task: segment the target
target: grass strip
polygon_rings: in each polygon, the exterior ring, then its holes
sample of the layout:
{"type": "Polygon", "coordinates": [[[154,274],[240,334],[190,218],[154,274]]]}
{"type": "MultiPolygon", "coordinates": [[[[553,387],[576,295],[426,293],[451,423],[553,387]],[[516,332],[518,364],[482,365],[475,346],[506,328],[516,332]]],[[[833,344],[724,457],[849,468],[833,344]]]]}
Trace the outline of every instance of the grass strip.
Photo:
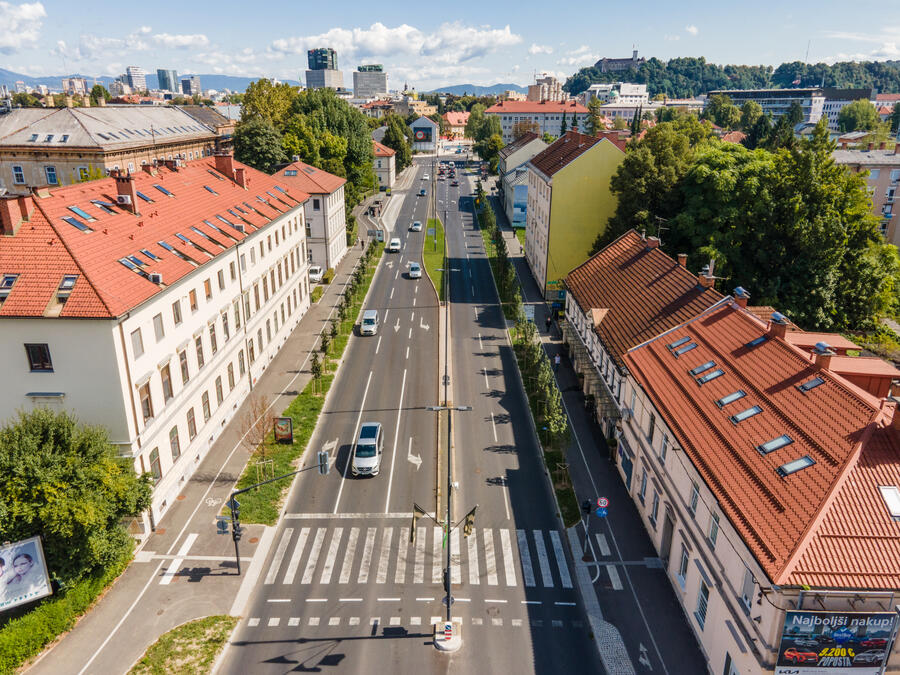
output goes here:
{"type": "Polygon", "coordinates": [[[238,617],[216,615],[194,620],[181,625],[162,635],[154,644],[149,647],[139,662],[129,671],[129,675],[190,675],[210,672],[216,657],[226,643],[231,632],[239,620],[238,617]]]}
{"type": "Polygon", "coordinates": [[[440,219],[432,218],[427,221],[427,228],[434,228],[435,232],[434,237],[426,235],[423,253],[423,261],[426,271],[438,292],[440,301],[445,301],[445,290],[443,280],[446,267],[444,236],[444,229],[440,219]]]}
{"type": "MultiPolygon", "coordinates": [[[[269,438],[262,448],[251,455],[235,488],[242,489],[273,476],[284,474],[296,469],[312,435],[335,375],[331,371],[343,354],[353,330],[367,291],[373,279],[384,250],[384,243],[376,243],[374,251],[347,313],[347,319],[339,323],[339,333],[329,346],[329,368],[318,381],[311,379],[296,398],[291,402],[282,414],[293,420],[294,443],[290,444],[276,444],[269,438]],[[256,464],[261,460],[272,461],[272,466],[264,476],[256,464]]],[[[291,481],[285,480],[267,484],[240,496],[241,523],[275,525],[282,502],[291,481]]],[[[229,516],[231,511],[225,506],[222,513],[229,516]]]]}
{"type": "Polygon", "coordinates": [[[311,293],[311,302],[316,303],[320,300],[324,292],[324,288],[321,286],[316,286],[311,293]]]}

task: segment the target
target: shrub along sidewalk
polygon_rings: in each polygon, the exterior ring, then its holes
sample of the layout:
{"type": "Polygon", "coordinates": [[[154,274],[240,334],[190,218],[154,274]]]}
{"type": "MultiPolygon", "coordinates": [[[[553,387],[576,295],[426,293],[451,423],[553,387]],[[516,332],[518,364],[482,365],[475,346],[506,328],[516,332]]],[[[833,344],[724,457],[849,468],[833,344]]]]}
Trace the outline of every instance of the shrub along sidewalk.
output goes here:
{"type": "MultiPolygon", "coordinates": [[[[320,337],[318,350],[313,354],[310,367],[313,377],[281,415],[292,418],[294,440],[293,444],[276,444],[269,432],[265,441],[250,457],[235,488],[242,489],[269,477],[281,475],[296,469],[314,430],[325,401],[325,397],[335,377],[334,373],[352,333],[367,291],[375,274],[384,249],[384,243],[372,243],[354,271],[338,305],[338,320],[333,320],[320,337]],[[256,464],[261,461],[271,461],[271,467],[267,467],[263,477],[256,464]]],[[[272,525],[276,523],[284,495],[291,484],[290,479],[268,484],[243,494],[240,499],[241,524],[259,524],[272,525]]],[[[222,512],[230,516],[230,511],[226,506],[222,512]]]]}

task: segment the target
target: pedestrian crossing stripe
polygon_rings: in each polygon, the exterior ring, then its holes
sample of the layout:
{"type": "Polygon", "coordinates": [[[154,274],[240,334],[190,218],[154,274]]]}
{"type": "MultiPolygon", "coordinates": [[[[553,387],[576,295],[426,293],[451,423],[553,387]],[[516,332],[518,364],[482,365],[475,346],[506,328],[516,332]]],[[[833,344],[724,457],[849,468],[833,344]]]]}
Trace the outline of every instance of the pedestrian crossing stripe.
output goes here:
{"type": "MultiPolygon", "coordinates": [[[[270,617],[266,620],[256,617],[252,617],[247,620],[247,627],[278,628],[284,625],[290,628],[300,628],[304,623],[308,627],[340,627],[343,623],[345,618],[337,616],[326,617],[306,617],[305,623],[301,617],[289,617],[285,623],[281,617],[270,617]]],[[[421,627],[427,617],[430,625],[443,624],[445,617],[437,616],[425,617],[417,616],[406,617],[404,625],[404,617],[398,616],[391,616],[384,621],[379,617],[373,617],[368,620],[366,631],[371,626],[382,626],[395,627],[405,625],[421,627]]],[[[544,619],[530,619],[514,618],[505,621],[503,617],[491,617],[490,626],[501,627],[508,625],[515,627],[522,627],[527,624],[533,627],[544,627],[545,623],[544,619]]],[[[584,627],[583,621],[578,620],[551,619],[550,624],[553,628],[564,628],[568,627],[579,629],[584,627]]],[[[482,617],[468,617],[468,623],[473,626],[482,626],[486,624],[482,617]]],[[[346,624],[351,627],[362,625],[360,617],[346,617],[346,624]]],[[[453,616],[453,622],[460,624],[467,623],[462,616],[453,616]]]]}
{"type": "MultiPolygon", "coordinates": [[[[409,543],[409,527],[341,527],[286,527],[279,538],[264,578],[264,585],[356,584],[441,584],[446,563],[445,530],[441,527],[417,527],[415,542],[409,543]]],[[[453,530],[449,535],[451,583],[459,585],[466,582],[470,585],[574,588],[560,535],[557,530],[474,529],[463,545],[459,530],[453,530]]]]}

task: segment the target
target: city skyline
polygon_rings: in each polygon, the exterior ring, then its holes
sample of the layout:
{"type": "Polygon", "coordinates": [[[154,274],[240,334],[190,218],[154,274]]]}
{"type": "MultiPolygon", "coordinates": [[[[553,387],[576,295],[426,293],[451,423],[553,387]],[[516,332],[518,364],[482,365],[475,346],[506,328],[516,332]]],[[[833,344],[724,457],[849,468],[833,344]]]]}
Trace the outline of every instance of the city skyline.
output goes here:
{"type": "MultiPolygon", "coordinates": [[[[711,63],[777,65],[785,61],[900,60],[900,10],[877,9],[884,20],[876,29],[863,19],[876,9],[874,2],[864,1],[858,13],[835,20],[836,13],[822,12],[821,4],[804,1],[783,9],[772,2],[769,11],[739,17],[735,8],[711,14],[695,1],[673,8],[653,1],[639,24],[624,7],[601,8],[574,25],[570,21],[548,22],[541,11],[518,11],[514,18],[504,10],[464,2],[455,7],[461,19],[449,22],[426,11],[414,17],[400,8],[385,8],[376,16],[364,16],[362,3],[348,2],[337,8],[323,8],[313,17],[303,16],[301,9],[286,4],[275,8],[282,17],[278,25],[304,25],[305,31],[271,30],[270,23],[248,15],[235,25],[226,14],[213,17],[194,8],[163,2],[159,16],[179,16],[161,24],[122,6],[108,16],[102,35],[97,33],[91,13],[55,0],[43,2],[0,2],[0,22],[10,28],[0,39],[3,68],[35,77],[79,73],[91,76],[117,76],[129,65],[139,65],[152,74],[159,67],[183,72],[303,80],[308,48],[331,47],[337,51],[347,87],[352,86],[351,73],[361,63],[383,63],[395,88],[405,81],[420,89],[463,83],[486,85],[504,82],[527,85],[536,74],[549,73],[562,79],[603,57],[624,57],[637,48],[642,56],[666,59],[681,56],[703,56],[711,63]],[[732,28],[738,18],[748,39],[736,39],[732,28]],[[602,30],[603,26],[617,26],[613,40],[602,30]]],[[[103,3],[90,3],[102,12],[103,3]]]]}

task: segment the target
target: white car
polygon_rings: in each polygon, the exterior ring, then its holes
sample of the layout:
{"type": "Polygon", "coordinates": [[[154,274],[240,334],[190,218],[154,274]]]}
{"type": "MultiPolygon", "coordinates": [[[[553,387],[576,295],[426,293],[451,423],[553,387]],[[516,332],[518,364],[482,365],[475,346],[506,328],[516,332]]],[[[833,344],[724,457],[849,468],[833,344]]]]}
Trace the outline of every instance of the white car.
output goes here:
{"type": "Polygon", "coordinates": [[[414,232],[421,232],[423,228],[422,223],[419,221],[415,221],[409,226],[409,231],[414,232]]]}
{"type": "Polygon", "coordinates": [[[322,266],[314,265],[309,267],[309,281],[313,283],[320,283],[322,280],[324,272],[322,266]]]}
{"type": "Polygon", "coordinates": [[[418,279],[422,277],[422,270],[420,264],[416,262],[412,262],[409,266],[409,270],[408,274],[410,279],[418,279]]]}
{"type": "Polygon", "coordinates": [[[429,175],[427,174],[423,174],[422,178],[420,179],[424,181],[429,179],[429,175]]]}
{"type": "Polygon", "coordinates": [[[399,252],[401,248],[401,242],[399,238],[392,238],[389,243],[387,249],[388,252],[399,252]]]}

